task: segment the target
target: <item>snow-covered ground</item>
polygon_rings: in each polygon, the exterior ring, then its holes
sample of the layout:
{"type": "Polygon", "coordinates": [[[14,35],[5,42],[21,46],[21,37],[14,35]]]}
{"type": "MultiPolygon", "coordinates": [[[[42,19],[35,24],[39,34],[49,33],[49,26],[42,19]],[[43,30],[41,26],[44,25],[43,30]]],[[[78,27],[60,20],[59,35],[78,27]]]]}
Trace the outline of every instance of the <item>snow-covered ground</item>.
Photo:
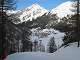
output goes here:
{"type": "Polygon", "coordinates": [[[48,53],[34,52],[26,52],[16,53],[8,56],[5,60],[80,60],[80,46],[79,48],[73,45],[71,46],[67,46],[69,47],[63,48],[63,47],[54,53],[48,53]]]}
{"type": "Polygon", "coordinates": [[[54,37],[55,42],[57,46],[58,47],[62,45],[63,41],[62,40],[65,34],[57,30],[51,29],[45,29],[41,30],[35,29],[30,30],[32,31],[31,37],[30,35],[31,41],[35,42],[33,41],[37,40],[39,43],[40,41],[38,40],[43,40],[42,41],[43,46],[45,46],[45,50],[47,53],[47,50],[48,44],[51,38],[54,37]]]}

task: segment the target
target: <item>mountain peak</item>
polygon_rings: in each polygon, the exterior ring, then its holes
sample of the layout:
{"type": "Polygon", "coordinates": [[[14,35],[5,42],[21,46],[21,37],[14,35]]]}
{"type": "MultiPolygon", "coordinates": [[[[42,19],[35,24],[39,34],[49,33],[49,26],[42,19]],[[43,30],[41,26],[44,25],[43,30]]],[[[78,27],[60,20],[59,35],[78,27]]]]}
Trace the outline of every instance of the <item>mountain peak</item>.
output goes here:
{"type": "MultiPolygon", "coordinates": [[[[36,18],[41,16],[45,14],[45,13],[49,13],[49,10],[46,9],[40,6],[39,4],[35,3],[30,6],[22,10],[17,11],[17,13],[15,13],[18,18],[19,18],[21,22],[18,23],[21,23],[29,20],[32,21],[32,19],[36,19],[36,18]]],[[[75,10],[74,6],[73,8],[72,5],[74,2],[70,1],[66,1],[68,2],[65,2],[56,7],[57,8],[52,9],[50,13],[52,14],[56,14],[60,19],[67,16],[68,14],[70,16],[74,14],[73,10],[74,12],[75,10]]]]}
{"type": "Polygon", "coordinates": [[[39,4],[35,3],[33,4],[31,5],[33,6],[41,6],[39,4]]]}
{"type": "Polygon", "coordinates": [[[41,7],[39,4],[35,3],[30,6],[26,8],[30,9],[33,8],[37,8],[41,7]]]}
{"type": "Polygon", "coordinates": [[[24,22],[28,20],[32,21],[32,19],[36,19],[37,17],[39,17],[45,14],[45,13],[48,13],[48,10],[42,7],[39,4],[36,3],[31,5],[32,5],[26,8],[26,9],[24,9],[23,10],[19,12],[18,16],[19,15],[19,18],[20,18],[21,22],[24,22]],[[20,14],[20,15],[19,15],[20,14]]]}
{"type": "Polygon", "coordinates": [[[66,2],[65,2],[56,7],[57,8],[52,9],[51,13],[53,14],[57,14],[58,17],[62,18],[68,16],[66,15],[71,15],[75,13],[71,11],[74,10],[74,7],[72,7],[73,2],[69,1],[68,1],[66,2]]]}

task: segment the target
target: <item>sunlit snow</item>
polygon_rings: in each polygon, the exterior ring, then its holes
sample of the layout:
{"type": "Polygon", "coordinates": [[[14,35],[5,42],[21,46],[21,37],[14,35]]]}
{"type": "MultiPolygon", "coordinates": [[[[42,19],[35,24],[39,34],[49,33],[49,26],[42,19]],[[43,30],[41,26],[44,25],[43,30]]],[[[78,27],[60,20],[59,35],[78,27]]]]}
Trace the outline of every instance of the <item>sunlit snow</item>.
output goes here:
{"type": "Polygon", "coordinates": [[[65,2],[61,4],[55,8],[52,9],[51,13],[54,14],[58,14],[56,15],[60,18],[66,17],[68,15],[73,15],[75,13],[71,10],[75,10],[76,9],[72,6],[73,2],[69,1],[65,2]]]}

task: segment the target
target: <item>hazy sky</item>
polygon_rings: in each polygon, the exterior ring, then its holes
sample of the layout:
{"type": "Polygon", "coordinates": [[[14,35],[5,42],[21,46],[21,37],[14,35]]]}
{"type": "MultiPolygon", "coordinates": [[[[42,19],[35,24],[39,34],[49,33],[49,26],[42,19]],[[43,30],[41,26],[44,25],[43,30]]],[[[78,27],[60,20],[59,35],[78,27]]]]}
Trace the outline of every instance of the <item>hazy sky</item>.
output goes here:
{"type": "Polygon", "coordinates": [[[35,3],[36,3],[45,8],[49,10],[51,10],[51,9],[56,7],[60,4],[66,1],[69,1],[67,0],[17,0],[16,6],[17,4],[17,9],[23,9],[35,3]]]}

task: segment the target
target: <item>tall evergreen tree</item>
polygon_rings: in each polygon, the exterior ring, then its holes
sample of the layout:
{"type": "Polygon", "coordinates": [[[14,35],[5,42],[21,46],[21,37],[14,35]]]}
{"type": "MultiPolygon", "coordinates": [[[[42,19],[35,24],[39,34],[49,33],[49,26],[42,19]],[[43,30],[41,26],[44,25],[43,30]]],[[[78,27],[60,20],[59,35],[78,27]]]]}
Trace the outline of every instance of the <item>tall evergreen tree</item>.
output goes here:
{"type": "Polygon", "coordinates": [[[7,17],[8,19],[8,16],[6,14],[6,10],[13,9],[14,7],[13,8],[14,0],[0,0],[0,37],[1,35],[0,40],[1,38],[0,43],[0,59],[5,58],[5,54],[3,53],[5,53],[5,49],[6,43],[7,42],[5,38],[6,36],[6,21],[9,20],[5,18],[7,17]]]}
{"type": "Polygon", "coordinates": [[[52,39],[51,37],[49,44],[48,43],[49,48],[47,49],[49,49],[49,53],[52,53],[56,51],[57,49],[57,47],[54,40],[54,36],[52,39]]]}
{"type": "MultiPolygon", "coordinates": [[[[69,20],[70,20],[70,24],[72,25],[70,26],[71,29],[70,31],[66,31],[66,35],[63,40],[65,45],[68,45],[69,43],[78,42],[78,48],[80,44],[80,37],[79,37],[80,36],[80,14],[79,13],[80,13],[80,3],[79,3],[80,1],[79,0],[73,0],[75,2],[75,4],[73,4],[74,8],[75,8],[76,12],[75,12],[75,15],[71,17],[69,20]]],[[[69,27],[69,26],[68,27],[69,27]]],[[[68,29],[69,29],[69,28],[68,29]]]]}
{"type": "Polygon", "coordinates": [[[77,36],[78,46],[79,48],[80,41],[80,37],[79,39],[80,33],[80,21],[79,17],[80,9],[80,1],[78,0],[77,1],[77,7],[76,5],[77,9],[77,13],[76,22],[76,30],[77,36]]]}

